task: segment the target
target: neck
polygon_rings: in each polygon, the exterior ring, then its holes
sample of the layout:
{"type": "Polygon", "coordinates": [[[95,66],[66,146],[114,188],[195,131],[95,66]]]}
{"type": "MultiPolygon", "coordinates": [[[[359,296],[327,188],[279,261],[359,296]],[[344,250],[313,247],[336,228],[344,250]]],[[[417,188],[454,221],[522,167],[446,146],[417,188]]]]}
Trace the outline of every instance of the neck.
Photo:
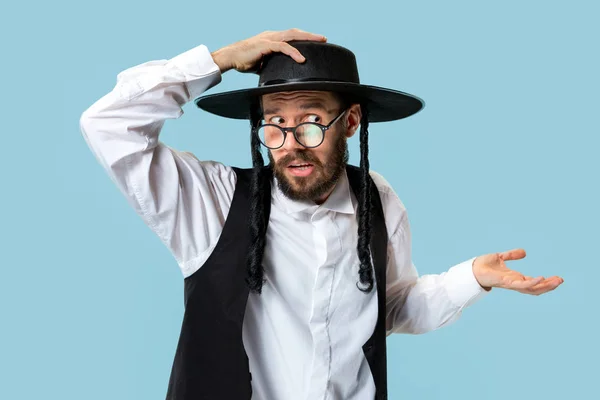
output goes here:
{"type": "Polygon", "coordinates": [[[317,199],[313,200],[316,203],[314,204],[320,205],[324,203],[332,193],[334,191],[336,184],[337,186],[337,181],[336,183],[332,189],[331,189],[325,194],[317,199]]]}

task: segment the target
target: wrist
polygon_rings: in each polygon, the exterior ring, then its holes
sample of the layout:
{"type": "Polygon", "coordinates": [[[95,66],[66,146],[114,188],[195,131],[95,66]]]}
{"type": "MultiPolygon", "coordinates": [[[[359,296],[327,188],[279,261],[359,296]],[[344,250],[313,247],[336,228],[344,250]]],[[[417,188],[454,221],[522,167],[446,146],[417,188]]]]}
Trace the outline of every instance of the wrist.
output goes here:
{"type": "Polygon", "coordinates": [[[224,73],[232,68],[231,62],[230,62],[226,52],[226,48],[222,48],[220,49],[215,51],[211,53],[212,58],[215,63],[219,68],[222,74],[223,73],[224,73]]]}
{"type": "Polygon", "coordinates": [[[475,279],[478,283],[484,290],[489,292],[492,288],[492,287],[482,284],[480,268],[478,262],[477,264],[478,258],[477,256],[473,261],[472,265],[472,269],[473,275],[475,279]]]}

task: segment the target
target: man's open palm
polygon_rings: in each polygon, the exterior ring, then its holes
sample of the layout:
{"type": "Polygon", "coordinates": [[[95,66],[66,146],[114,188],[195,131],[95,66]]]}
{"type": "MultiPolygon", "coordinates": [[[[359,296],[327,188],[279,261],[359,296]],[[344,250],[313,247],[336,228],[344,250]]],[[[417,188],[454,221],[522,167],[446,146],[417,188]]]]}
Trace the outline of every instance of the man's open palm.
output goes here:
{"type": "Polygon", "coordinates": [[[516,249],[505,252],[484,255],[476,258],[473,264],[473,270],[476,278],[480,285],[485,288],[497,287],[516,291],[527,294],[538,295],[552,291],[565,281],[561,277],[555,276],[549,278],[539,277],[535,278],[524,275],[516,271],[509,269],[506,263],[507,261],[518,260],[524,258],[526,254],[523,249],[516,249]]]}

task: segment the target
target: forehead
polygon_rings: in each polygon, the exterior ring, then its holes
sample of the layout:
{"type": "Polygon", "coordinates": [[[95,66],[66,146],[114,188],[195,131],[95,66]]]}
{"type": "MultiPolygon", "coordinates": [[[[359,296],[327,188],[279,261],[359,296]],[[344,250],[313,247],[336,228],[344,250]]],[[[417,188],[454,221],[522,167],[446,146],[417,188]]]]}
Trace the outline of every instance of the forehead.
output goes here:
{"type": "Polygon", "coordinates": [[[262,107],[266,114],[271,110],[277,110],[305,108],[321,108],[325,111],[329,112],[331,110],[336,108],[339,104],[337,96],[333,92],[313,91],[296,91],[292,92],[282,92],[263,95],[261,99],[262,107]]]}

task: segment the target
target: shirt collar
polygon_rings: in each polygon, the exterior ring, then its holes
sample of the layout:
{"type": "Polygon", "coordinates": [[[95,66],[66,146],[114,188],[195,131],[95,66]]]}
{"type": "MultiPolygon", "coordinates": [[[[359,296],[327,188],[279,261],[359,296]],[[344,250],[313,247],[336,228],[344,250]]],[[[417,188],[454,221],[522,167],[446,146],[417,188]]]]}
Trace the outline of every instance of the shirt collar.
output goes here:
{"type": "Polygon", "coordinates": [[[294,200],[290,199],[281,192],[277,183],[277,178],[273,177],[272,191],[272,195],[275,201],[274,204],[287,213],[290,214],[301,212],[313,212],[320,208],[340,213],[351,214],[355,214],[355,200],[352,195],[347,176],[346,171],[343,171],[331,194],[323,204],[318,205],[311,201],[305,200],[294,200]]]}

